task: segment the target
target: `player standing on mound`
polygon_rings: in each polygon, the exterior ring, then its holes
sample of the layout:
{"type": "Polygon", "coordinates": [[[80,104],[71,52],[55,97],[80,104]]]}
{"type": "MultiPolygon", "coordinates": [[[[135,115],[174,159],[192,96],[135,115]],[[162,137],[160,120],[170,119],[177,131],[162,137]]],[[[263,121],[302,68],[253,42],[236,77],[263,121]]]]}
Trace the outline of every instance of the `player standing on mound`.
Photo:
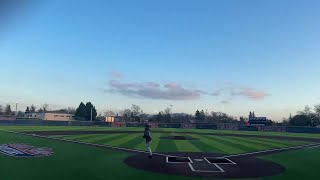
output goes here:
{"type": "Polygon", "coordinates": [[[146,141],[146,149],[149,153],[149,156],[147,157],[152,158],[152,151],[150,146],[151,144],[152,139],[151,135],[150,126],[147,124],[145,124],[145,128],[143,137],[146,141]]]}

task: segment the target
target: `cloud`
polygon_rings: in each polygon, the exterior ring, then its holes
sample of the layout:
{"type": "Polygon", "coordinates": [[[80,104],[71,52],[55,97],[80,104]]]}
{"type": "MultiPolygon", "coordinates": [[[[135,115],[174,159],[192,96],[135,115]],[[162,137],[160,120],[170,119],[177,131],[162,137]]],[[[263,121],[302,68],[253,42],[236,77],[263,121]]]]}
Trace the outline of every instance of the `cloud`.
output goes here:
{"type": "Polygon", "coordinates": [[[139,83],[126,83],[119,80],[111,80],[110,79],[109,84],[110,89],[106,91],[113,93],[119,93],[119,94],[131,97],[138,98],[154,99],[173,100],[192,100],[199,99],[202,95],[207,94],[207,93],[201,90],[185,88],[180,85],[176,83],[169,83],[161,85],[157,83],[153,82],[139,83]]]}
{"type": "Polygon", "coordinates": [[[240,87],[242,88],[232,89],[230,95],[233,96],[241,96],[254,100],[261,100],[267,97],[268,95],[269,97],[269,94],[263,91],[254,89],[255,88],[249,87],[240,87]]]}
{"type": "Polygon", "coordinates": [[[249,87],[238,86],[232,83],[225,84],[215,90],[211,92],[191,87],[182,86],[181,84],[173,82],[169,83],[145,82],[127,82],[123,80],[123,74],[119,72],[112,72],[111,79],[108,83],[108,89],[102,91],[110,93],[115,93],[130,97],[137,98],[151,99],[174,100],[195,100],[207,95],[207,96],[222,97],[229,99],[220,101],[220,103],[225,104],[229,103],[234,97],[239,96],[247,98],[253,100],[261,100],[267,97],[269,94],[263,91],[259,90],[249,87]]]}
{"type": "Polygon", "coordinates": [[[219,102],[222,104],[228,104],[230,102],[228,101],[224,100],[219,102]]]}
{"type": "Polygon", "coordinates": [[[222,88],[219,89],[214,91],[215,92],[210,93],[211,96],[217,96],[221,95],[224,89],[222,88]]]}
{"type": "Polygon", "coordinates": [[[111,75],[112,79],[122,79],[124,77],[123,73],[117,71],[113,71],[112,73],[111,71],[111,75]]]}

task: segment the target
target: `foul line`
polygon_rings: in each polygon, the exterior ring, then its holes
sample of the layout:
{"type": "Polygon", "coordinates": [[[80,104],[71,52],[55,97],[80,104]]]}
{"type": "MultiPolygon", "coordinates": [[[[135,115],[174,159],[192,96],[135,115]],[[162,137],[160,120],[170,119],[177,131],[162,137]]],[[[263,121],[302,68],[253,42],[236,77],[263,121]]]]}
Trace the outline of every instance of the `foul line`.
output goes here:
{"type": "Polygon", "coordinates": [[[234,157],[249,155],[260,154],[271,152],[283,151],[288,150],[292,150],[307,149],[320,147],[320,144],[309,144],[305,145],[295,146],[291,147],[279,148],[267,150],[265,150],[253,152],[244,153],[231,155],[223,156],[222,156],[223,158],[234,157]]]}
{"type": "MultiPolygon", "coordinates": [[[[85,142],[72,140],[64,139],[53,137],[39,135],[33,134],[24,133],[20,132],[11,131],[5,130],[1,130],[3,131],[15,134],[18,134],[28,136],[37,137],[47,139],[55,140],[65,142],[69,142],[78,144],[87,145],[98,147],[102,147],[112,149],[124,151],[131,152],[140,153],[149,154],[149,152],[140,150],[126,148],[114,146],[108,145],[97,144],[85,142]]],[[[171,155],[169,155],[160,153],[152,153],[153,155],[164,156],[166,157],[171,155]]]]}

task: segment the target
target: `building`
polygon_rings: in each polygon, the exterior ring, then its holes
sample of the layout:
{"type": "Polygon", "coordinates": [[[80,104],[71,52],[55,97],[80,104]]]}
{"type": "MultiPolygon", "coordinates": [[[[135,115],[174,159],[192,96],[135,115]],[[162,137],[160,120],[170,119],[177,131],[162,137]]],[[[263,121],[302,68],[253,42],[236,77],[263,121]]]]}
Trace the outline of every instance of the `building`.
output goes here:
{"type": "Polygon", "coordinates": [[[249,119],[248,124],[251,125],[265,125],[267,120],[267,118],[265,117],[256,117],[254,112],[255,111],[249,113],[249,119]]]}
{"type": "Polygon", "coordinates": [[[115,118],[114,116],[108,116],[107,118],[106,116],[105,122],[114,122],[115,118]]]}
{"type": "Polygon", "coordinates": [[[75,115],[73,114],[69,114],[68,112],[64,111],[47,111],[45,112],[33,112],[25,113],[25,118],[32,119],[52,120],[55,121],[65,121],[74,120],[75,115]]]}

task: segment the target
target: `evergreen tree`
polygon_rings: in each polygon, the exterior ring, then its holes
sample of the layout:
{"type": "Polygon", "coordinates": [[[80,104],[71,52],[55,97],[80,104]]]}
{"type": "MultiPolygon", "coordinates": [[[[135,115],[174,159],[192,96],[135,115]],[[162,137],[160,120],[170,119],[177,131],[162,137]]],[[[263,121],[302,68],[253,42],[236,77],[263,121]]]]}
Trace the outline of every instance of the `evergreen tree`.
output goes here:
{"type": "Polygon", "coordinates": [[[5,115],[12,115],[12,112],[11,107],[8,103],[5,108],[5,115]]]}
{"type": "Polygon", "coordinates": [[[95,108],[92,104],[91,102],[87,102],[85,106],[86,110],[86,120],[89,121],[91,120],[91,117],[93,121],[95,120],[97,116],[97,112],[95,108]],[[92,109],[92,113],[91,115],[91,111],[92,109]],[[92,114],[92,118],[91,116],[92,114]]]}
{"type": "Polygon", "coordinates": [[[84,103],[82,101],[79,106],[76,110],[75,116],[77,120],[78,119],[81,120],[85,120],[86,118],[86,107],[84,103]]]}
{"type": "Polygon", "coordinates": [[[201,115],[199,110],[197,110],[195,114],[195,117],[198,122],[201,118],[201,115]]]}
{"type": "Polygon", "coordinates": [[[28,105],[25,112],[26,113],[30,113],[30,110],[28,105]]]}
{"type": "Polygon", "coordinates": [[[4,111],[2,105],[0,105],[0,115],[3,115],[4,113],[4,111]]]}
{"type": "Polygon", "coordinates": [[[205,115],[204,110],[201,110],[200,115],[200,120],[203,121],[205,120],[205,115]]]}

